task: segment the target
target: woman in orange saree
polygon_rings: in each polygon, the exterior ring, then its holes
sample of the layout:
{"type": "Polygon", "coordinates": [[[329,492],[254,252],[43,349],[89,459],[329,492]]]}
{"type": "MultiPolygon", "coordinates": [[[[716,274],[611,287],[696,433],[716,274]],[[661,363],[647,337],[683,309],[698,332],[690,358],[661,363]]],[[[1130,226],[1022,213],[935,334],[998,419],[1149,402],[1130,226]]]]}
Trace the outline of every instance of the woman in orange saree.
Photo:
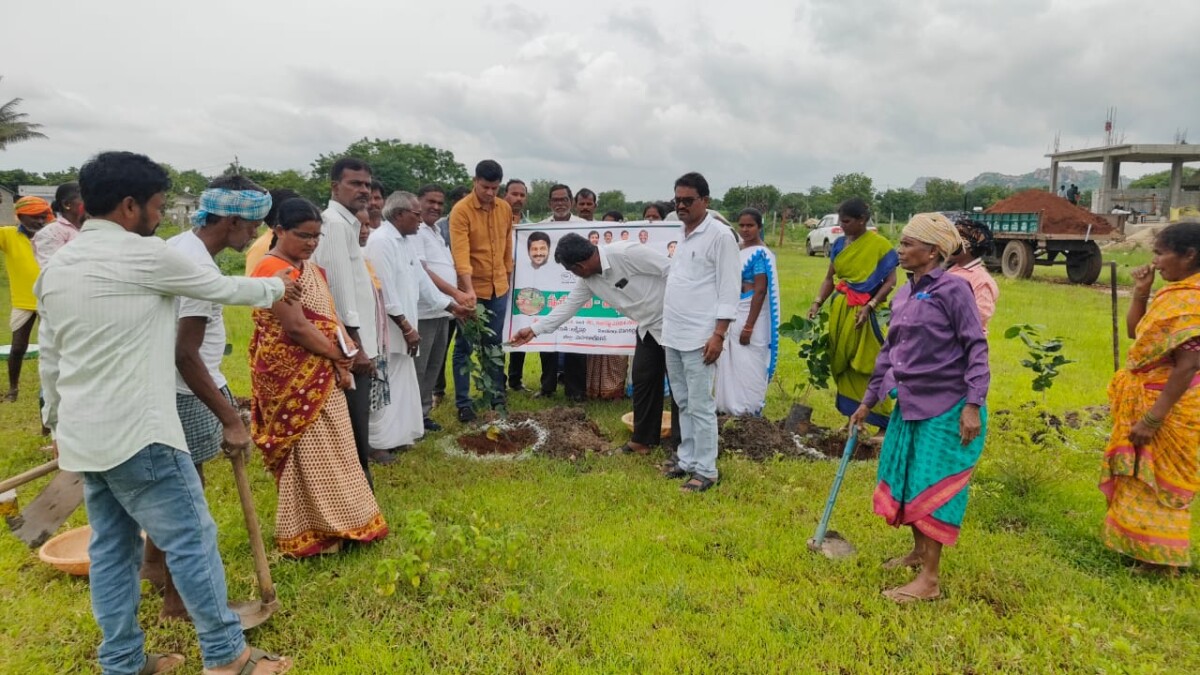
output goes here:
{"type": "Polygon", "coordinates": [[[1134,342],[1125,368],[1116,373],[1108,388],[1114,428],[1105,451],[1100,487],[1108,502],[1102,537],[1106,546],[1138,561],[1145,570],[1170,571],[1190,565],[1190,505],[1200,485],[1200,223],[1170,225],[1156,237],[1153,264],[1134,271],[1135,288],[1126,324],[1134,342]],[[1155,269],[1167,283],[1150,299],[1155,269]]]}
{"type": "Polygon", "coordinates": [[[312,203],[295,197],[280,204],[275,243],[251,275],[267,277],[290,267],[304,292],[300,305],[278,303],[269,310],[256,309],[253,313],[254,328],[250,344],[252,392],[251,430],[254,443],[263,451],[264,463],[275,477],[279,495],[274,537],[282,554],[296,558],[339,551],[343,541],[368,542],[384,537],[389,531],[357,458],[345,396],[340,389],[350,385],[348,346],[353,346],[337,319],[323,271],[309,260],[321,234],[321,214],[312,203]]]}

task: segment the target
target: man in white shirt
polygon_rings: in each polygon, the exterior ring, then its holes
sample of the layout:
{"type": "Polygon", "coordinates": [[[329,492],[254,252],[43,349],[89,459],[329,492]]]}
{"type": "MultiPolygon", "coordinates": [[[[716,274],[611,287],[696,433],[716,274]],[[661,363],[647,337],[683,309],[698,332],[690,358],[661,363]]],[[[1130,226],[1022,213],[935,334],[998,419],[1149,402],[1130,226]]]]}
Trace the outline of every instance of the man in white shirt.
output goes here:
{"type": "MultiPolygon", "coordinates": [[[[438,290],[462,304],[466,304],[466,297],[455,285],[457,276],[450,248],[442,238],[436,224],[442,213],[445,201],[444,192],[440,186],[430,184],[420,188],[417,193],[421,223],[416,234],[408,239],[429,278],[438,290]]],[[[418,321],[417,328],[421,341],[421,347],[415,360],[424,427],[426,431],[438,431],[442,428],[430,416],[439,376],[443,377],[450,339],[455,323],[445,308],[422,298],[418,305],[418,321]]]]}
{"type": "Polygon", "coordinates": [[[700,173],[687,173],[675,182],[675,206],[682,227],[668,276],[664,299],[662,339],[673,396],[681,411],[681,442],[678,449],[678,463],[663,473],[669,478],[688,478],[681,490],[703,493],[717,482],[717,423],[714,393],[716,366],[730,322],[735,318],[740,289],[740,266],[738,248],[728,229],[708,213],[709,185],[700,173]]]}
{"type": "Polygon", "coordinates": [[[378,354],[374,306],[374,290],[361,248],[358,244],[361,226],[355,213],[369,204],[372,175],[370,167],[362,160],[347,157],[336,160],[331,169],[331,198],[323,215],[322,238],[311,260],[325,271],[338,316],[358,348],[351,369],[354,379],[354,387],[344,390],[360,463],[369,483],[373,484],[369,466],[370,451],[369,432],[371,378],[375,370],[372,361],[378,354]]]}
{"type": "MultiPolygon", "coordinates": [[[[664,351],[660,345],[665,284],[670,261],[647,246],[632,242],[621,242],[602,247],[595,246],[579,234],[567,233],[559,241],[555,250],[555,261],[580,278],[570,294],[545,317],[515,334],[512,341],[514,347],[523,346],[536,336],[554,332],[596,296],[637,324],[637,340],[633,362],[634,430],[630,440],[621,451],[645,454],[660,443],[663,405],[663,381],[666,371],[664,351]]],[[[672,403],[672,439],[679,441],[679,412],[672,403]]]]}
{"type": "Polygon", "coordinates": [[[389,350],[387,372],[392,398],[391,404],[371,414],[370,441],[375,452],[385,451],[396,452],[404,450],[424,434],[423,414],[415,361],[420,351],[421,337],[417,328],[419,305],[438,307],[461,318],[467,317],[472,313],[448,295],[437,289],[419,260],[416,246],[412,241],[422,224],[417,196],[407,192],[396,192],[388,197],[383,208],[384,225],[372,232],[366,246],[366,254],[380,279],[386,311],[389,318],[389,350]]]}
{"type": "MultiPolygon", "coordinates": [[[[93,612],[103,634],[98,656],[103,671],[127,673],[176,667],[184,659],[180,654],[147,658],[137,616],[143,531],[161,547],[197,630],[205,666],[212,672],[237,672],[252,659],[259,660],[261,672],[278,672],[291,666],[290,660],[269,657],[246,646],[239,617],[228,608],[225,575],[216,540],[216,529],[188,450],[173,398],[177,295],[219,303],[268,307],[286,294],[290,302],[299,299],[299,288],[285,276],[266,279],[227,277],[199,266],[155,236],[170,179],[162,168],[147,157],[127,152],[105,152],[88,161],[80,171],[81,195],[93,215],[74,242],[53,255],[35,286],[42,326],[40,371],[45,401],[44,422],[53,430],[61,469],[81,473],[92,538],[89,547],[93,612]]],[[[229,449],[245,453],[249,444],[229,449]]]]}
{"type": "MultiPolygon", "coordinates": [[[[187,449],[203,484],[203,463],[217,456],[223,443],[235,447],[248,447],[250,439],[220,368],[226,349],[226,335],[223,317],[224,305],[218,302],[181,297],[176,300],[178,323],[175,352],[176,378],[176,407],[186,440],[187,449]]],[[[221,274],[213,256],[227,248],[242,252],[256,235],[258,227],[272,203],[266,190],[241,175],[218,177],[200,196],[198,209],[192,216],[194,228],[169,239],[167,245],[199,266],[221,274]]],[[[161,617],[165,619],[184,619],[188,614],[166,568],[164,557],[152,540],[147,540],[142,576],[162,585],[164,598],[161,617]]]]}

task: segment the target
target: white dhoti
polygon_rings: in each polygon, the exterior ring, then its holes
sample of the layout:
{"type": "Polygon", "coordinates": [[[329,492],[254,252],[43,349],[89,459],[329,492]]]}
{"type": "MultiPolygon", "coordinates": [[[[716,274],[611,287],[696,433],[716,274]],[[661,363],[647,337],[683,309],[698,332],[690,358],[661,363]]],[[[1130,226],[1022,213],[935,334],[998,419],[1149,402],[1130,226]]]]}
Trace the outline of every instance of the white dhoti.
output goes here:
{"type": "Polygon", "coordinates": [[[391,353],[388,357],[387,373],[378,374],[389,379],[391,403],[370,415],[369,436],[370,445],[373,449],[386,450],[412,444],[423,436],[424,430],[419,388],[414,360],[406,354],[391,353]]]}

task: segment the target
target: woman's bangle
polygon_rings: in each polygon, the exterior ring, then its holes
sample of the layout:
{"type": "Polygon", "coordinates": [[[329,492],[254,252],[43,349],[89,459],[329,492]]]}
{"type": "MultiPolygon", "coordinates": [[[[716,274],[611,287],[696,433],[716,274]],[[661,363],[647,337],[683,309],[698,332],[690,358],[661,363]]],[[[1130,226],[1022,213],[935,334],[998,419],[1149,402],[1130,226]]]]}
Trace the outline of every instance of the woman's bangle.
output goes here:
{"type": "Polygon", "coordinates": [[[1148,412],[1146,412],[1142,417],[1142,422],[1147,426],[1153,429],[1157,429],[1163,427],[1164,421],[1155,417],[1148,412]]]}
{"type": "Polygon", "coordinates": [[[818,306],[818,307],[822,306],[824,301],[822,299],[816,298],[818,299],[814,299],[813,305],[818,306]]]}
{"type": "Polygon", "coordinates": [[[1150,294],[1146,294],[1144,295],[1135,295],[1132,297],[1136,300],[1147,300],[1150,298],[1150,294]]]}

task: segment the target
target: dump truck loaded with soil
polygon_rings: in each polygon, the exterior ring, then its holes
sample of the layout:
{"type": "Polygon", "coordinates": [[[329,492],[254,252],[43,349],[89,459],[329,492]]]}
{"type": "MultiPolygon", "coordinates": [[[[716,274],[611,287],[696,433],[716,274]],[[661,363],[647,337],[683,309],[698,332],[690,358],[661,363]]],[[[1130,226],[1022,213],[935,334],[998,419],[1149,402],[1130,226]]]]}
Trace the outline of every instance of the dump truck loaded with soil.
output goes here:
{"type": "Polygon", "coordinates": [[[1030,278],[1035,265],[1066,265],[1069,281],[1079,284],[1091,284],[1097,281],[1103,265],[1100,244],[1122,240],[1126,216],[1095,214],[1051,193],[1035,189],[1018,193],[997,203],[982,213],[971,213],[962,215],[987,224],[994,233],[996,257],[987,261],[988,265],[999,269],[1009,278],[1030,278]]]}

